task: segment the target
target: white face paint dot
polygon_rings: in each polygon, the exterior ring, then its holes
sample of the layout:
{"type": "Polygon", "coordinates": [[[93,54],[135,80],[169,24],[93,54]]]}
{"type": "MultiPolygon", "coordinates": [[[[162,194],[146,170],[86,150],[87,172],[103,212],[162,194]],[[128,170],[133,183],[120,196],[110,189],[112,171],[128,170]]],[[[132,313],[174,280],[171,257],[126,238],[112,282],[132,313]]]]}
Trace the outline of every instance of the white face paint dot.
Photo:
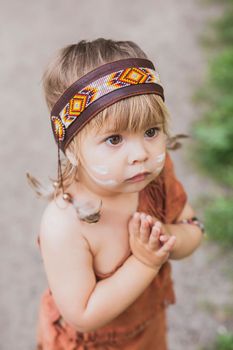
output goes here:
{"type": "MultiPolygon", "coordinates": [[[[118,183],[116,180],[112,179],[101,179],[95,176],[89,171],[87,169],[87,172],[94,182],[95,182],[100,185],[112,187],[119,184],[118,183]]],[[[101,171],[106,170],[101,168],[101,171]]],[[[93,167],[92,168],[93,170],[93,167]]]]}
{"type": "Polygon", "coordinates": [[[166,153],[161,153],[163,154],[158,155],[156,158],[157,163],[161,163],[165,158],[166,153]]]}
{"type": "Polygon", "coordinates": [[[97,173],[103,175],[109,174],[108,173],[108,168],[104,165],[95,165],[97,166],[92,166],[91,169],[97,173]]]}
{"type": "Polygon", "coordinates": [[[91,176],[92,178],[97,184],[107,186],[111,186],[109,187],[117,185],[117,182],[116,181],[111,179],[106,180],[102,180],[95,178],[97,177],[91,176]]]}
{"type": "Polygon", "coordinates": [[[156,175],[157,174],[159,174],[163,168],[163,166],[159,167],[155,170],[156,175]]]}

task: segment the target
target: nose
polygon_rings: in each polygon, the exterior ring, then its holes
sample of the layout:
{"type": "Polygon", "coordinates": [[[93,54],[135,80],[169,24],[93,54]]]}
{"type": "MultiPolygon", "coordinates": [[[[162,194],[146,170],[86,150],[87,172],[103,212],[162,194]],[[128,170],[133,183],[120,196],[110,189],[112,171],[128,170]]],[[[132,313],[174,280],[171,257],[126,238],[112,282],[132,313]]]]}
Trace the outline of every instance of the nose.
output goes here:
{"type": "Polygon", "coordinates": [[[148,159],[148,154],[143,144],[144,143],[139,141],[137,142],[132,142],[132,143],[129,148],[128,155],[128,162],[130,165],[132,164],[144,162],[148,159]]]}

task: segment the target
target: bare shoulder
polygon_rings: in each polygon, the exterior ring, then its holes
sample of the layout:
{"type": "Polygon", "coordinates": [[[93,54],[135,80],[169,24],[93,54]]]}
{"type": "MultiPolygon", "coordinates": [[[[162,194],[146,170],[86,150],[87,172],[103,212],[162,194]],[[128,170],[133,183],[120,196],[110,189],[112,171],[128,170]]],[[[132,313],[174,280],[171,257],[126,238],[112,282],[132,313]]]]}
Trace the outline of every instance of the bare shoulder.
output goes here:
{"type": "Polygon", "coordinates": [[[41,252],[49,286],[52,292],[56,303],[65,320],[75,326],[82,328],[82,315],[89,296],[96,283],[95,275],[93,269],[93,256],[88,243],[81,231],[81,225],[71,204],[65,202],[59,198],[57,204],[53,201],[49,203],[44,212],[41,220],[40,231],[40,240],[41,252]]]}
{"type": "Polygon", "coordinates": [[[48,204],[43,213],[41,220],[39,232],[41,252],[45,265],[46,270],[49,265],[56,264],[59,257],[61,265],[66,260],[67,256],[71,257],[72,253],[86,264],[86,268],[90,267],[92,258],[93,258],[89,243],[83,234],[80,222],[72,205],[66,202],[61,198],[57,197],[56,202],[53,200],[48,204]]]}
{"type": "Polygon", "coordinates": [[[83,235],[82,235],[80,222],[77,217],[76,213],[72,205],[64,201],[62,198],[58,197],[55,202],[54,200],[49,203],[46,207],[43,213],[41,220],[39,233],[41,241],[50,241],[55,244],[59,244],[64,243],[64,239],[65,240],[77,237],[80,240],[88,244],[83,235]]]}
{"type": "MultiPolygon", "coordinates": [[[[53,198],[47,205],[44,210],[41,221],[41,232],[43,236],[43,229],[51,231],[51,229],[55,228],[59,228],[60,225],[63,228],[68,226],[70,230],[71,229],[80,229],[81,224],[77,216],[77,214],[72,204],[66,201],[62,197],[62,193],[53,198]]],[[[69,187],[65,190],[75,197],[80,198],[79,190],[78,192],[77,188],[74,184],[74,190],[71,183],[71,187],[69,187]]]]}
{"type": "MultiPolygon", "coordinates": [[[[70,204],[65,202],[61,197],[58,197],[55,202],[55,200],[50,201],[45,208],[42,217],[41,224],[45,229],[49,228],[54,225],[56,226],[59,224],[65,223],[67,224],[74,215],[73,216],[73,211],[70,204]]],[[[72,219],[73,223],[74,223],[74,218],[72,219]]]]}

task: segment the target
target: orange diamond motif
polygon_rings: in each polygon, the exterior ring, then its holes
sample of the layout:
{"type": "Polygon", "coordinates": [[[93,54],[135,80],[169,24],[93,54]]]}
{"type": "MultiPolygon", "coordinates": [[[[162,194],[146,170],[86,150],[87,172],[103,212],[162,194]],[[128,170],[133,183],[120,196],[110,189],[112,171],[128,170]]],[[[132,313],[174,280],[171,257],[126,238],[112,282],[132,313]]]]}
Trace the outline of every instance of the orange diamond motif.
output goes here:
{"type": "Polygon", "coordinates": [[[86,103],[87,99],[87,96],[82,94],[76,94],[70,101],[69,105],[69,109],[68,113],[69,115],[73,115],[78,116],[85,108],[86,103]]]}
{"type": "Polygon", "coordinates": [[[125,70],[119,78],[119,80],[127,83],[134,84],[144,83],[146,80],[148,76],[148,75],[141,70],[136,68],[129,68],[125,70]]]}
{"type": "Polygon", "coordinates": [[[65,133],[65,129],[64,126],[59,118],[55,116],[52,116],[52,121],[55,134],[57,139],[61,141],[64,140],[65,133]]]}

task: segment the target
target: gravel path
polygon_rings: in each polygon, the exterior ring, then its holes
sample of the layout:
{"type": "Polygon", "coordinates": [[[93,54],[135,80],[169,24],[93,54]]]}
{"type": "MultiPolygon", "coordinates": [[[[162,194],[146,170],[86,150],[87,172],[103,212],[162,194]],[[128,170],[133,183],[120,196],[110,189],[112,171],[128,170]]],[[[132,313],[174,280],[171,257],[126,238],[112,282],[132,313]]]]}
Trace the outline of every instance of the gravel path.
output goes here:
{"type": "MultiPolygon", "coordinates": [[[[127,0],[123,2],[110,0],[102,0],[98,2],[98,11],[94,12],[97,2],[93,0],[87,2],[43,0],[35,2],[24,0],[18,2],[10,0],[6,2],[1,1],[0,26],[1,44],[0,48],[1,62],[0,70],[1,82],[1,121],[0,136],[2,141],[0,150],[2,169],[1,194],[3,199],[1,203],[1,315],[0,322],[1,350],[34,350],[35,342],[35,327],[40,296],[46,285],[46,281],[41,259],[35,241],[40,219],[45,203],[36,200],[25,179],[26,170],[45,181],[56,169],[56,150],[50,129],[48,114],[42,96],[40,80],[44,65],[57,48],[72,42],[100,37],[111,38],[117,40],[133,40],[139,44],[159,68],[166,95],[166,101],[173,119],[172,126],[174,132],[189,132],[192,121],[199,117],[198,108],[191,104],[191,96],[203,79],[206,66],[206,60],[199,45],[199,36],[205,29],[206,20],[218,14],[221,9],[192,0],[181,0],[177,2],[170,0],[146,0],[142,3],[127,0]]],[[[199,350],[201,345],[209,343],[214,337],[220,325],[230,323],[229,310],[233,310],[230,301],[232,286],[228,277],[229,258],[214,245],[205,242],[196,253],[180,262],[173,262],[177,304],[168,309],[170,350],[199,350]]],[[[207,194],[214,193],[216,189],[213,183],[202,178],[193,169],[190,157],[185,148],[171,154],[176,166],[177,174],[183,183],[189,195],[189,201],[198,210],[195,206],[197,195],[205,190],[207,194]]]]}

